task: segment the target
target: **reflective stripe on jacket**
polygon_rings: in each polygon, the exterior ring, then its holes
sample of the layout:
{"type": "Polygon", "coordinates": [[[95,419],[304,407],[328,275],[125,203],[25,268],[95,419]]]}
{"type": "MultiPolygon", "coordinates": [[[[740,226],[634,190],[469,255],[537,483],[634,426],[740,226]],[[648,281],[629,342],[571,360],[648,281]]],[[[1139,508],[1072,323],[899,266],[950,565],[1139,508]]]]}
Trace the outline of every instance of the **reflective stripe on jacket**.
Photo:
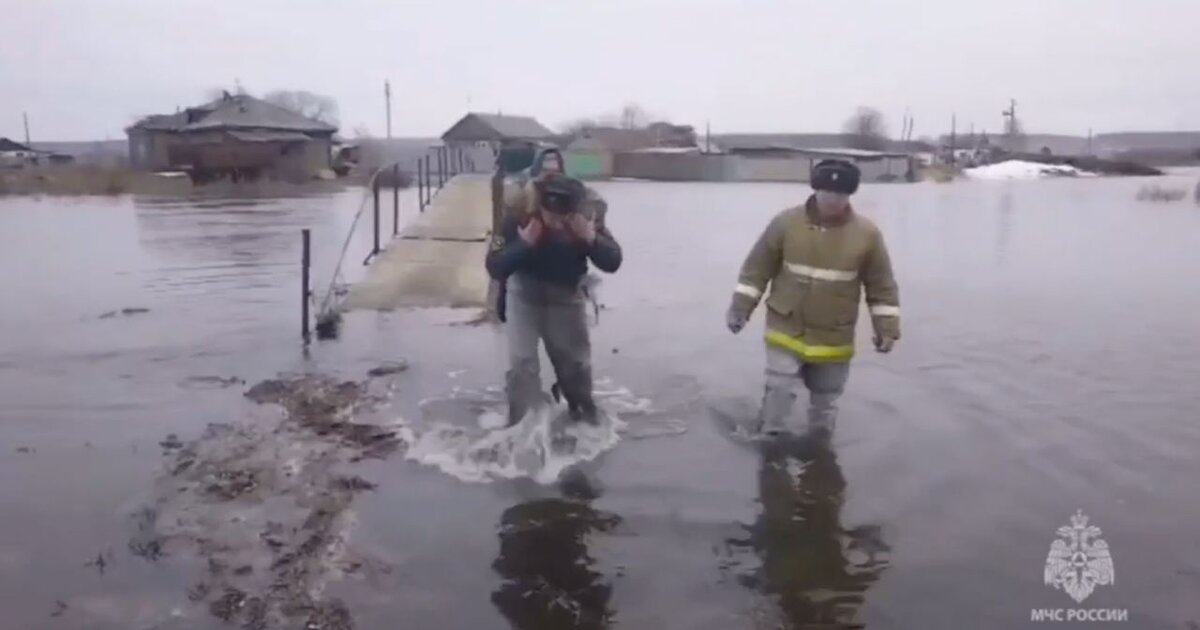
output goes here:
{"type": "Polygon", "coordinates": [[[804,205],[777,214],[757,240],[743,264],[733,295],[733,308],[748,317],[767,291],[767,343],[786,349],[811,362],[848,361],[854,354],[855,331],[863,292],[876,336],[900,338],[898,289],[883,236],[874,223],[850,209],[842,221],[825,225],[816,218],[812,198],[804,205]]]}

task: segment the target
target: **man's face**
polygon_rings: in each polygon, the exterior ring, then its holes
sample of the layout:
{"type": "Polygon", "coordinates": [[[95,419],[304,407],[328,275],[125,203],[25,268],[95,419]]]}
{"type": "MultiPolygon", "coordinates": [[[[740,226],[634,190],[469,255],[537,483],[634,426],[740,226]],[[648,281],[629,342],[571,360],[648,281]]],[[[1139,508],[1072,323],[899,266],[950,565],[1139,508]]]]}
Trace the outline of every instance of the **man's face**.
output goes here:
{"type": "Polygon", "coordinates": [[[850,195],[826,190],[818,190],[815,194],[818,213],[823,216],[830,217],[839,215],[845,212],[849,206],[850,195]]]}

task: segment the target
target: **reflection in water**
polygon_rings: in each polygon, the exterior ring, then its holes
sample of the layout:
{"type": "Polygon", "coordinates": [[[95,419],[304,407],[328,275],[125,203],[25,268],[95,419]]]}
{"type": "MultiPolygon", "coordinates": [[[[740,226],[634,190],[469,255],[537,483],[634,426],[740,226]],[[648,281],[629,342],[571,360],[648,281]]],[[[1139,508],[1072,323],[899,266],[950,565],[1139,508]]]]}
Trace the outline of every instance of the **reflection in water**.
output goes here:
{"type": "Polygon", "coordinates": [[[1013,192],[1011,186],[1006,186],[1001,193],[998,206],[999,226],[998,224],[995,258],[997,265],[1003,264],[1008,247],[1010,234],[1012,229],[1013,199],[1013,192]]]}
{"type": "Polygon", "coordinates": [[[597,511],[586,502],[556,498],[547,498],[519,504],[505,510],[499,531],[500,551],[492,566],[505,580],[492,595],[493,603],[515,628],[526,630],[595,629],[608,627],[614,614],[610,607],[612,588],[602,573],[595,570],[594,560],[588,553],[586,537],[593,532],[609,532],[621,521],[618,516],[597,511]]]}
{"type": "Polygon", "coordinates": [[[748,540],[729,542],[752,549],[762,562],[757,571],[743,577],[743,584],[771,597],[777,607],[784,628],[849,628],[862,627],[857,618],[867,589],[876,582],[887,565],[888,546],[882,541],[878,526],[865,526],[847,530],[840,524],[840,511],[846,484],[834,452],[826,446],[799,439],[795,442],[764,445],[760,464],[758,484],[762,512],[750,529],[748,540]]]}

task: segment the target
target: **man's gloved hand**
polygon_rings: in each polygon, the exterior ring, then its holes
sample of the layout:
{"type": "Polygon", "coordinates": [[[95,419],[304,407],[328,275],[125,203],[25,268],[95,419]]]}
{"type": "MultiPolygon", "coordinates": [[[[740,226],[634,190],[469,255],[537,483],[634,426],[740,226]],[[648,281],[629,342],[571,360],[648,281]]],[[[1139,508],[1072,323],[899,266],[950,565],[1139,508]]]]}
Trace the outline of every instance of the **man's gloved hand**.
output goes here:
{"type": "Polygon", "coordinates": [[[748,320],[748,316],[735,307],[731,306],[727,312],[726,319],[727,326],[732,333],[737,334],[744,328],[748,320]]]}
{"type": "Polygon", "coordinates": [[[873,339],[876,351],[880,353],[887,353],[891,352],[896,341],[895,338],[875,336],[873,339]]]}

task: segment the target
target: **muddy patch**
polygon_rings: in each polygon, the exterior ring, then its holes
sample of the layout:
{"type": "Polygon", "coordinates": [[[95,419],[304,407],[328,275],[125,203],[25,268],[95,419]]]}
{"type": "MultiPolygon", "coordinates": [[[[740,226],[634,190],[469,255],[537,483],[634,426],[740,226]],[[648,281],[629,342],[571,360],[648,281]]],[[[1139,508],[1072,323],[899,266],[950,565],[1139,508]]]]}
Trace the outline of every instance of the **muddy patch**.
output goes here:
{"type": "Polygon", "coordinates": [[[385,457],[402,445],[395,431],[385,426],[355,421],[383,401],[364,384],[314,376],[262,381],[244,394],[265,417],[241,423],[212,423],[198,438],[186,443],[173,434],[161,441],[165,468],[155,487],[154,500],[135,516],[135,533],[127,545],[133,554],[149,562],[175,556],[198,560],[201,568],[187,598],[216,618],[235,627],[255,629],[297,627],[342,630],[355,627],[349,609],[342,601],[324,595],[328,583],[351,576],[362,576],[375,583],[392,571],[387,563],[359,552],[350,544],[355,521],[353,497],[376,488],[373,482],[349,471],[353,463],[367,457],[385,457]]]}

